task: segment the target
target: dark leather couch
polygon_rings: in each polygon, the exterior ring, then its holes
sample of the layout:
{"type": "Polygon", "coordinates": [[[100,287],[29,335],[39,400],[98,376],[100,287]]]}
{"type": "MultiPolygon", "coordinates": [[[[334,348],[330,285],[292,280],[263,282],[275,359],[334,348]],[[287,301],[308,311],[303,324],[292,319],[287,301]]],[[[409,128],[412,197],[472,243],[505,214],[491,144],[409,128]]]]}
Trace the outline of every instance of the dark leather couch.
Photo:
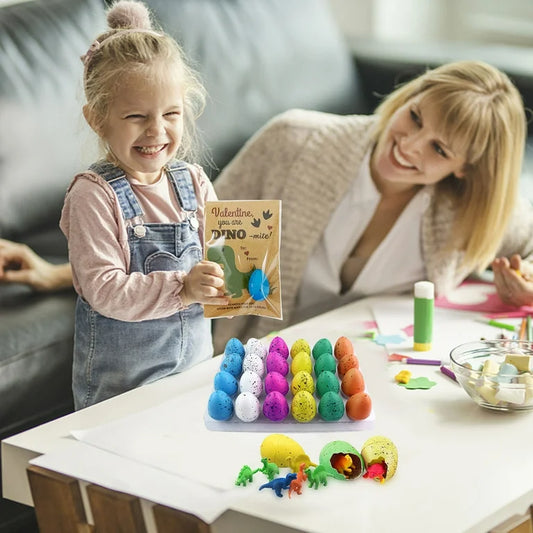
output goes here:
{"type": "MultiPolygon", "coordinates": [[[[402,76],[411,75],[443,58],[416,56],[393,57],[391,47],[374,50],[365,42],[360,56],[344,43],[329,13],[327,0],[148,0],[148,4],[163,27],[180,41],[202,75],[211,98],[199,124],[210,150],[203,162],[212,180],[254,131],[273,115],[294,106],[343,113],[371,113],[376,91],[385,95],[402,76]]],[[[0,7],[0,237],[22,241],[55,263],[66,260],[66,242],[57,227],[64,194],[72,176],[89,162],[84,154],[88,132],[82,119],[81,56],[97,34],[105,28],[104,0],[30,0],[0,7]]],[[[0,286],[0,439],[65,414],[73,409],[70,385],[73,326],[74,292],[69,290],[54,294],[37,294],[23,286],[0,286]]],[[[35,531],[32,509],[0,499],[0,533],[35,531]]],[[[523,79],[526,92],[532,90],[529,76],[523,79]]]]}

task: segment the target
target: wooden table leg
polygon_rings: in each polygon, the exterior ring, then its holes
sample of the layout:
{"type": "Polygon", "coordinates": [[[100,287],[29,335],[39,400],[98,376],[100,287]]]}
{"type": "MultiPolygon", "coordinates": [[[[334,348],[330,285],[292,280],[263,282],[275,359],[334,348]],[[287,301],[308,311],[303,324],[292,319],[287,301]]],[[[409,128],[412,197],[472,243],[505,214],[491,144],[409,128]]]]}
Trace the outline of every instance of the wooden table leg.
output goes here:
{"type": "Polygon", "coordinates": [[[209,525],[199,518],[194,515],[161,505],[154,505],[153,510],[154,517],[158,533],[210,533],[211,529],[209,525]]]}
{"type": "Polygon", "coordinates": [[[96,533],[146,533],[146,528],[139,498],[123,493],[115,491],[96,485],[89,485],[86,487],[94,522],[96,533]]]}
{"type": "Polygon", "coordinates": [[[77,479],[36,466],[30,465],[27,469],[27,473],[39,527],[41,533],[79,533],[92,531],[92,527],[87,522],[79,485],[77,479]]]}

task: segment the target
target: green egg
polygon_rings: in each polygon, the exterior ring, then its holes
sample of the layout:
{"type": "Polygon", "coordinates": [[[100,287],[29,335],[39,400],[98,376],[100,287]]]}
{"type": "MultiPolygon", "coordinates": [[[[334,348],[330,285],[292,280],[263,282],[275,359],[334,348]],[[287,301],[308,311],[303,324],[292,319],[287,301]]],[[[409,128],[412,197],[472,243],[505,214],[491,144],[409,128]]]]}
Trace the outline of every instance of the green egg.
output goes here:
{"type": "Polygon", "coordinates": [[[335,358],[332,354],[326,353],[322,353],[315,362],[315,368],[314,366],[315,373],[318,377],[323,371],[329,371],[335,374],[337,363],[335,358]]]}
{"type": "Polygon", "coordinates": [[[328,421],[336,421],[342,418],[344,414],[344,402],[338,393],[331,391],[327,391],[322,397],[319,402],[318,411],[323,420],[328,421]]]}
{"type": "Polygon", "coordinates": [[[327,370],[323,370],[318,376],[316,382],[316,390],[319,397],[321,397],[329,391],[334,391],[332,392],[338,393],[340,389],[339,381],[334,373],[327,370]]]}
{"type": "Polygon", "coordinates": [[[352,445],[345,441],[337,440],[326,444],[320,452],[319,463],[323,465],[328,474],[337,479],[356,479],[361,476],[365,469],[365,464],[362,456],[352,445]]]}
{"type": "Polygon", "coordinates": [[[312,349],[312,354],[314,359],[317,360],[319,356],[325,353],[333,354],[333,348],[331,342],[326,338],[322,338],[315,343],[312,349]]]}

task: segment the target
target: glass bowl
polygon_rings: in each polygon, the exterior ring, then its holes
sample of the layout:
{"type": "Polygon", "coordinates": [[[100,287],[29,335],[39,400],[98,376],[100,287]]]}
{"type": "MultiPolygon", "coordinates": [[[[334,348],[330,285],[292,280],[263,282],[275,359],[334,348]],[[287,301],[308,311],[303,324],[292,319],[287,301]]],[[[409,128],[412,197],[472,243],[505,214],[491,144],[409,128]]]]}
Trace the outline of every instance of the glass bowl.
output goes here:
{"type": "Polygon", "coordinates": [[[472,399],[479,405],[486,408],[503,411],[524,411],[533,409],[533,342],[529,341],[503,340],[481,340],[460,345],[454,348],[450,354],[451,366],[459,383],[472,399]]]}

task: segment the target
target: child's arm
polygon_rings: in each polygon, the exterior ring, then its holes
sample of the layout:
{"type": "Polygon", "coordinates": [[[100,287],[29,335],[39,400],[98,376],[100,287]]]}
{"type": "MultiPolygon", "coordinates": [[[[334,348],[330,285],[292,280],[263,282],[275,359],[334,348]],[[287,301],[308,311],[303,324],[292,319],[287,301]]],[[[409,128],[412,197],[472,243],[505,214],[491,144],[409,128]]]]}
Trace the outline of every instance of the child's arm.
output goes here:
{"type": "Polygon", "coordinates": [[[129,273],[129,250],[126,225],[111,188],[100,178],[89,175],[77,179],[67,194],[60,224],[69,242],[69,255],[72,267],[75,289],[96,310],[103,315],[120,320],[129,321],[137,321],[167,317],[187,307],[182,298],[183,281],[186,274],[180,271],[158,271],[145,275],[139,272],[129,273]]]}
{"type": "Polygon", "coordinates": [[[185,305],[189,305],[196,302],[204,304],[219,305],[227,305],[229,298],[225,296],[224,283],[224,273],[219,264],[209,261],[201,261],[193,267],[189,273],[183,278],[183,288],[181,294],[181,298],[185,305]]]}

